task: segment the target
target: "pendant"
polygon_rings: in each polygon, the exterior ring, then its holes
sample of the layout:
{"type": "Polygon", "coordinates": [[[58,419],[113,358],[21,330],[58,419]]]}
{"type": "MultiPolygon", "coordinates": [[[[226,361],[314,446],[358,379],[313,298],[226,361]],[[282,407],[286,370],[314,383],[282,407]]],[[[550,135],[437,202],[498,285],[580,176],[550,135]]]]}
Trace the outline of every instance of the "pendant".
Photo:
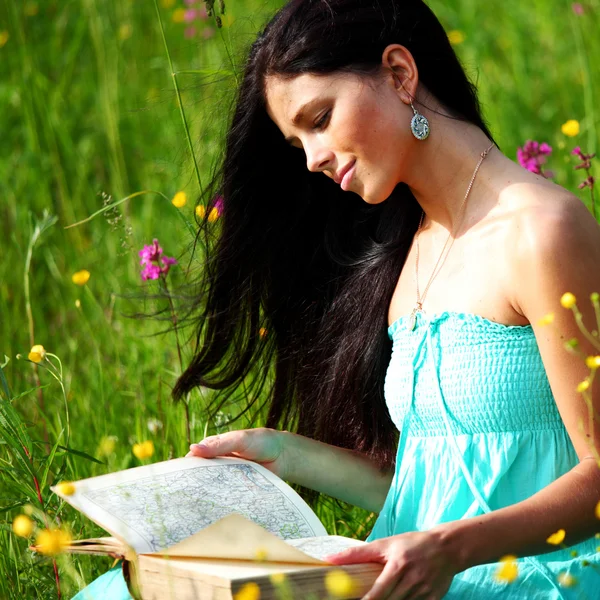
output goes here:
{"type": "Polygon", "coordinates": [[[413,331],[415,327],[416,323],[416,316],[418,309],[415,308],[411,313],[408,320],[407,324],[407,328],[409,331],[413,331]]]}

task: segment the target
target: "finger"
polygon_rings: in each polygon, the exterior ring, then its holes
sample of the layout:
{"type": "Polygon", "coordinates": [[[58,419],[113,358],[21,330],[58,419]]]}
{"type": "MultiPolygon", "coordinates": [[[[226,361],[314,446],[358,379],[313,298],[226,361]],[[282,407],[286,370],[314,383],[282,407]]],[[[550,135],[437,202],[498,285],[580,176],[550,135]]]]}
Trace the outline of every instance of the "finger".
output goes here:
{"type": "Polygon", "coordinates": [[[387,600],[396,597],[391,595],[401,577],[398,571],[398,565],[388,562],[377,579],[375,581],[372,587],[363,598],[362,600],[387,600]]]}
{"type": "Polygon", "coordinates": [[[380,544],[376,542],[372,542],[366,544],[346,549],[346,550],[324,557],[323,560],[330,563],[339,565],[348,564],[354,564],[370,562],[384,562],[384,558],[380,544]]]}
{"type": "Polygon", "coordinates": [[[428,597],[421,591],[426,589],[428,594],[431,593],[431,586],[426,585],[422,580],[411,573],[404,576],[399,579],[396,585],[390,594],[390,600],[413,600],[422,599],[428,597]]]}
{"type": "Polygon", "coordinates": [[[193,456],[198,456],[207,458],[226,455],[234,452],[242,454],[245,449],[247,436],[244,431],[234,431],[208,437],[196,444],[190,445],[190,451],[193,456]]]}

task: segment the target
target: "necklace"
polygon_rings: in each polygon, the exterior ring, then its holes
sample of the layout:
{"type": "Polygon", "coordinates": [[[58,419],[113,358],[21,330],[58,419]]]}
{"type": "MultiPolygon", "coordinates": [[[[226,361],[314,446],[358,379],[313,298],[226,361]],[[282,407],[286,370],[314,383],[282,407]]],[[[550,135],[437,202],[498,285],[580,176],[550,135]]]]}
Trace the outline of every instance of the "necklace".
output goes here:
{"type": "MultiPolygon", "coordinates": [[[[415,238],[416,246],[416,275],[415,273],[416,282],[417,298],[416,305],[410,314],[407,325],[409,330],[413,331],[416,323],[416,316],[418,312],[424,313],[422,305],[430,285],[441,269],[450,251],[455,239],[450,232],[442,249],[442,251],[435,265],[431,276],[421,297],[419,289],[419,274],[418,270],[419,260],[419,238],[425,212],[423,210],[415,238]],[[448,244],[452,238],[452,241],[441,264],[439,264],[448,244]]],[[[475,169],[460,208],[456,231],[458,231],[462,223],[463,213],[466,201],[468,197],[478,171],[482,163],[494,145],[493,143],[489,148],[481,153],[481,157],[475,169]]]]}

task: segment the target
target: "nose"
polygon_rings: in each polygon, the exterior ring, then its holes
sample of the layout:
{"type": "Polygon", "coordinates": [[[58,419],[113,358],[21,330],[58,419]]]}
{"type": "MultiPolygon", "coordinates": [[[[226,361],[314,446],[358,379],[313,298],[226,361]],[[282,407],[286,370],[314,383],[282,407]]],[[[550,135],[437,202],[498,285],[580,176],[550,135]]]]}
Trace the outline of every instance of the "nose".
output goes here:
{"type": "Polygon", "coordinates": [[[332,151],[320,145],[314,145],[305,146],[305,150],[308,170],[312,172],[320,172],[326,169],[332,162],[335,157],[332,151]]]}

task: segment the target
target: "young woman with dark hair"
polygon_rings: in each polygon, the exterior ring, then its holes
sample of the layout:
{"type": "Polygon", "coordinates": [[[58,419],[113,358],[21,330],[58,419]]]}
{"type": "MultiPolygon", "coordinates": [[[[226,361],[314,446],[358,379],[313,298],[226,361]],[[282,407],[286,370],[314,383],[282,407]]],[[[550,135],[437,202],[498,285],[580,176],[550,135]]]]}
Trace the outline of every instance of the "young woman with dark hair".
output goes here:
{"type": "MultiPolygon", "coordinates": [[[[584,322],[596,322],[586,298],[600,287],[600,230],[585,206],[568,191],[518,166],[499,151],[482,117],[474,86],[469,82],[438,20],[421,0],[292,0],[276,13],[250,48],[220,169],[207,192],[208,197],[222,196],[223,214],[216,242],[203,221],[200,234],[206,236],[205,294],[201,296],[197,354],[175,386],[175,398],[200,385],[221,391],[221,403],[242,387],[251,400],[262,399],[269,415],[265,428],[232,431],[192,445],[189,454],[206,457],[233,455],[257,461],[286,480],[380,513],[366,545],[329,557],[334,564],[375,561],[386,565],[367,599],[560,599],[597,597],[600,581],[594,508],[600,498],[599,425],[588,420],[588,409],[576,387],[590,372],[582,360],[564,350],[564,340],[581,336],[572,314],[559,305],[565,291],[582,299],[584,322]],[[495,582],[499,559],[505,555],[517,555],[518,577],[511,584],[495,582]],[[561,528],[567,534],[558,547],[545,541],[561,528]]],[[[83,592],[107,593],[106,575],[83,592]]],[[[579,342],[584,355],[597,353],[591,342],[579,342]]]]}

